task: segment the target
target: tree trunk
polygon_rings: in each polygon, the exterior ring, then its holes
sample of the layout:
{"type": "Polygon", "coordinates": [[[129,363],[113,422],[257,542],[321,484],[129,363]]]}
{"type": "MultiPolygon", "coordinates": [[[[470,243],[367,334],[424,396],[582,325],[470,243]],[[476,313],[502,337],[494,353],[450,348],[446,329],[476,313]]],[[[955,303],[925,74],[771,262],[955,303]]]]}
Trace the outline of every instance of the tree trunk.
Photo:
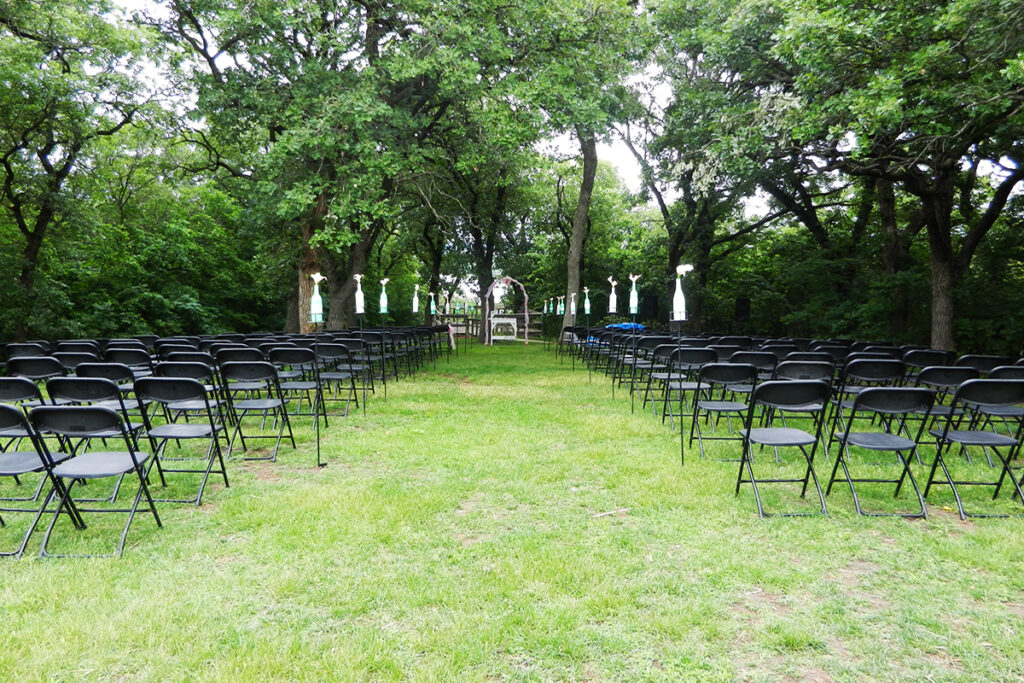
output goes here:
{"type": "Polygon", "coordinates": [[[936,349],[952,351],[955,347],[954,323],[955,313],[953,295],[958,276],[958,264],[952,241],[952,211],[954,203],[954,171],[949,170],[939,174],[932,184],[931,191],[921,197],[929,239],[931,272],[931,346],[936,349]]]}
{"type": "Polygon", "coordinates": [[[567,282],[566,309],[563,319],[562,328],[576,323],[570,309],[571,297],[575,294],[579,306],[580,276],[583,248],[587,229],[589,208],[591,201],[597,166],[596,138],[593,133],[585,133],[578,128],[576,132],[583,158],[583,173],[575,213],[573,218],[572,231],[567,259],[567,282]]]}
{"type": "Polygon", "coordinates": [[[297,301],[297,329],[300,333],[307,334],[313,331],[313,325],[310,321],[310,300],[313,285],[312,274],[320,271],[320,267],[317,261],[316,256],[312,249],[307,246],[298,266],[297,301]]]}
{"type": "Polygon", "coordinates": [[[954,324],[955,312],[953,298],[954,287],[957,279],[954,264],[949,260],[944,259],[933,250],[931,258],[931,344],[932,348],[943,350],[953,350],[955,346],[954,324]]]}
{"type": "MultiPolygon", "coordinates": [[[[494,307],[493,297],[488,298],[486,294],[494,280],[493,273],[493,248],[488,249],[483,243],[482,233],[479,240],[474,234],[473,252],[476,257],[474,270],[478,285],[478,296],[481,302],[482,310],[490,313],[494,307]]],[[[479,341],[482,343],[486,341],[486,330],[488,323],[486,319],[482,321],[479,333],[479,341]]]]}
{"type": "Polygon", "coordinates": [[[344,267],[334,261],[332,270],[333,278],[328,274],[328,291],[330,302],[327,329],[334,330],[342,330],[357,326],[358,322],[355,316],[355,299],[356,285],[353,274],[365,274],[372,245],[372,233],[364,233],[358,242],[351,245],[344,267]]]}

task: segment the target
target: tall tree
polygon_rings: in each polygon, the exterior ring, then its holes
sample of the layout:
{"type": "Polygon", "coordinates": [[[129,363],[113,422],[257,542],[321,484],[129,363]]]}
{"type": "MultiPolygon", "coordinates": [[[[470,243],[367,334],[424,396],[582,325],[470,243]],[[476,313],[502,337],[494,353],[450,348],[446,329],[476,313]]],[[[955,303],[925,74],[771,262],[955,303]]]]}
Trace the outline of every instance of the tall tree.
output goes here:
{"type": "Polygon", "coordinates": [[[0,80],[5,86],[0,92],[0,210],[18,228],[21,260],[15,285],[16,298],[5,303],[18,309],[22,321],[15,333],[21,337],[28,333],[30,304],[43,245],[48,233],[64,219],[67,181],[80,169],[95,140],[114,135],[138,117],[146,99],[135,73],[143,48],[143,36],[111,15],[111,5],[101,0],[74,0],[60,3],[7,2],[0,5],[0,80]]]}

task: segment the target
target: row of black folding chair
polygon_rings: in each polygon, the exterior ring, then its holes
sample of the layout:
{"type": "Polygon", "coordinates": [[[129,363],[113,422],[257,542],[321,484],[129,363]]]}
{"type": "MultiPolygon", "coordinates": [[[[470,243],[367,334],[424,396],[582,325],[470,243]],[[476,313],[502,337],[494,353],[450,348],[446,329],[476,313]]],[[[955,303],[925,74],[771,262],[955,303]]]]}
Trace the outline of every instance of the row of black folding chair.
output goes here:
{"type": "Polygon", "coordinates": [[[13,406],[0,405],[0,430],[25,433],[20,449],[0,454],[0,477],[16,477],[38,472],[50,485],[50,489],[37,505],[5,505],[0,511],[30,515],[32,519],[17,548],[3,554],[18,556],[24,553],[30,538],[45,515],[52,516],[43,537],[40,549],[40,556],[96,556],[95,553],[54,553],[49,550],[50,539],[59,520],[66,516],[74,528],[82,531],[86,529],[85,514],[126,514],[126,519],[115,551],[102,556],[118,556],[122,554],[130,527],[143,500],[158,526],[162,525],[149,489],[145,469],[153,454],[137,449],[136,441],[118,412],[103,406],[39,406],[32,408],[27,419],[22,411],[13,406]],[[84,507],[85,500],[72,495],[76,485],[81,486],[90,481],[112,478],[119,480],[133,474],[139,483],[129,507],[84,507]]]}

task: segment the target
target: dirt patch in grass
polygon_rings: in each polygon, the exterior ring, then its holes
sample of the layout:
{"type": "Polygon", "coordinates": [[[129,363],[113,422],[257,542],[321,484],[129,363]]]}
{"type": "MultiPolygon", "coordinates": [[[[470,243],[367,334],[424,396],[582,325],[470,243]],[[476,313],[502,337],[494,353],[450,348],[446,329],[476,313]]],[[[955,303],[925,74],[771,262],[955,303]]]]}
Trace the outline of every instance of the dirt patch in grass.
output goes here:
{"type": "Polygon", "coordinates": [[[855,559],[845,566],[839,569],[837,573],[830,578],[836,581],[844,593],[857,600],[862,600],[867,602],[871,611],[876,612],[888,609],[892,605],[887,599],[875,592],[863,589],[862,584],[864,579],[878,571],[878,566],[870,561],[855,559]]]}
{"type": "Polygon", "coordinates": [[[792,609],[783,602],[783,595],[766,592],[756,586],[744,593],[742,597],[730,605],[730,611],[734,614],[743,618],[750,625],[756,625],[760,623],[761,615],[766,613],[781,616],[792,614],[792,609]]]}
{"type": "Polygon", "coordinates": [[[1013,602],[1004,602],[1003,604],[1010,613],[1020,619],[1024,620],[1024,604],[1013,602]]]}
{"type": "Polygon", "coordinates": [[[250,461],[245,464],[244,469],[253,474],[259,481],[266,481],[275,482],[281,480],[281,474],[279,469],[275,467],[270,463],[266,462],[254,462],[250,461]]]}
{"type": "Polygon", "coordinates": [[[480,509],[483,501],[483,494],[480,492],[476,492],[469,498],[461,502],[454,512],[457,516],[463,516],[480,509]]]}
{"type": "Polygon", "coordinates": [[[828,672],[816,667],[812,667],[804,672],[798,677],[786,676],[780,680],[788,682],[821,683],[831,683],[834,679],[828,672]]]}
{"type": "Polygon", "coordinates": [[[962,673],[964,670],[962,661],[958,658],[951,655],[944,649],[940,649],[926,653],[926,658],[935,666],[948,672],[962,673]]]}
{"type": "Polygon", "coordinates": [[[456,540],[464,547],[470,547],[479,543],[490,539],[491,535],[487,534],[467,533],[456,533],[455,536],[456,540]]]}

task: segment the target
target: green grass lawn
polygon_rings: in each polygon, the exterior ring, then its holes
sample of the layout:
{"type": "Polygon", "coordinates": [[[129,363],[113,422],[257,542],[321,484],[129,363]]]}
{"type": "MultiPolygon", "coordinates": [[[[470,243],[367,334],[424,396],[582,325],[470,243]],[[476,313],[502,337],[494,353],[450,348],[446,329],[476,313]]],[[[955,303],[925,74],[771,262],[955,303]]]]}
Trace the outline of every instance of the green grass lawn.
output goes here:
{"type": "MultiPolygon", "coordinates": [[[[538,345],[475,347],[413,380],[390,385],[387,402],[372,398],[368,411],[333,421],[322,442],[327,467],[318,469],[308,420],[297,425],[298,450],[283,447],[278,463],[230,463],[231,488],[213,483],[201,507],[162,504],[165,528],[158,530],[148,514],[138,517],[123,559],[31,559],[0,561],[0,679],[231,680],[566,680],[1019,680],[1024,674],[1024,523],[1019,519],[958,521],[947,491],[937,493],[927,520],[857,517],[844,484],[828,498],[830,517],[758,519],[749,487],[735,497],[736,463],[717,459],[739,453],[733,444],[716,444],[704,461],[690,452],[684,469],[679,464],[678,435],[619,392],[613,400],[608,380],[572,367],[538,345]]],[[[788,489],[765,496],[769,507],[797,509],[813,507],[788,489]]],[[[863,497],[867,507],[890,506],[890,487],[863,497]]],[[[54,543],[76,536],[65,524],[54,543]]],[[[118,530],[100,528],[110,547],[118,530]]],[[[974,507],[993,507],[978,495],[970,497],[974,507]]],[[[765,474],[775,465],[764,455],[765,474]]]]}

